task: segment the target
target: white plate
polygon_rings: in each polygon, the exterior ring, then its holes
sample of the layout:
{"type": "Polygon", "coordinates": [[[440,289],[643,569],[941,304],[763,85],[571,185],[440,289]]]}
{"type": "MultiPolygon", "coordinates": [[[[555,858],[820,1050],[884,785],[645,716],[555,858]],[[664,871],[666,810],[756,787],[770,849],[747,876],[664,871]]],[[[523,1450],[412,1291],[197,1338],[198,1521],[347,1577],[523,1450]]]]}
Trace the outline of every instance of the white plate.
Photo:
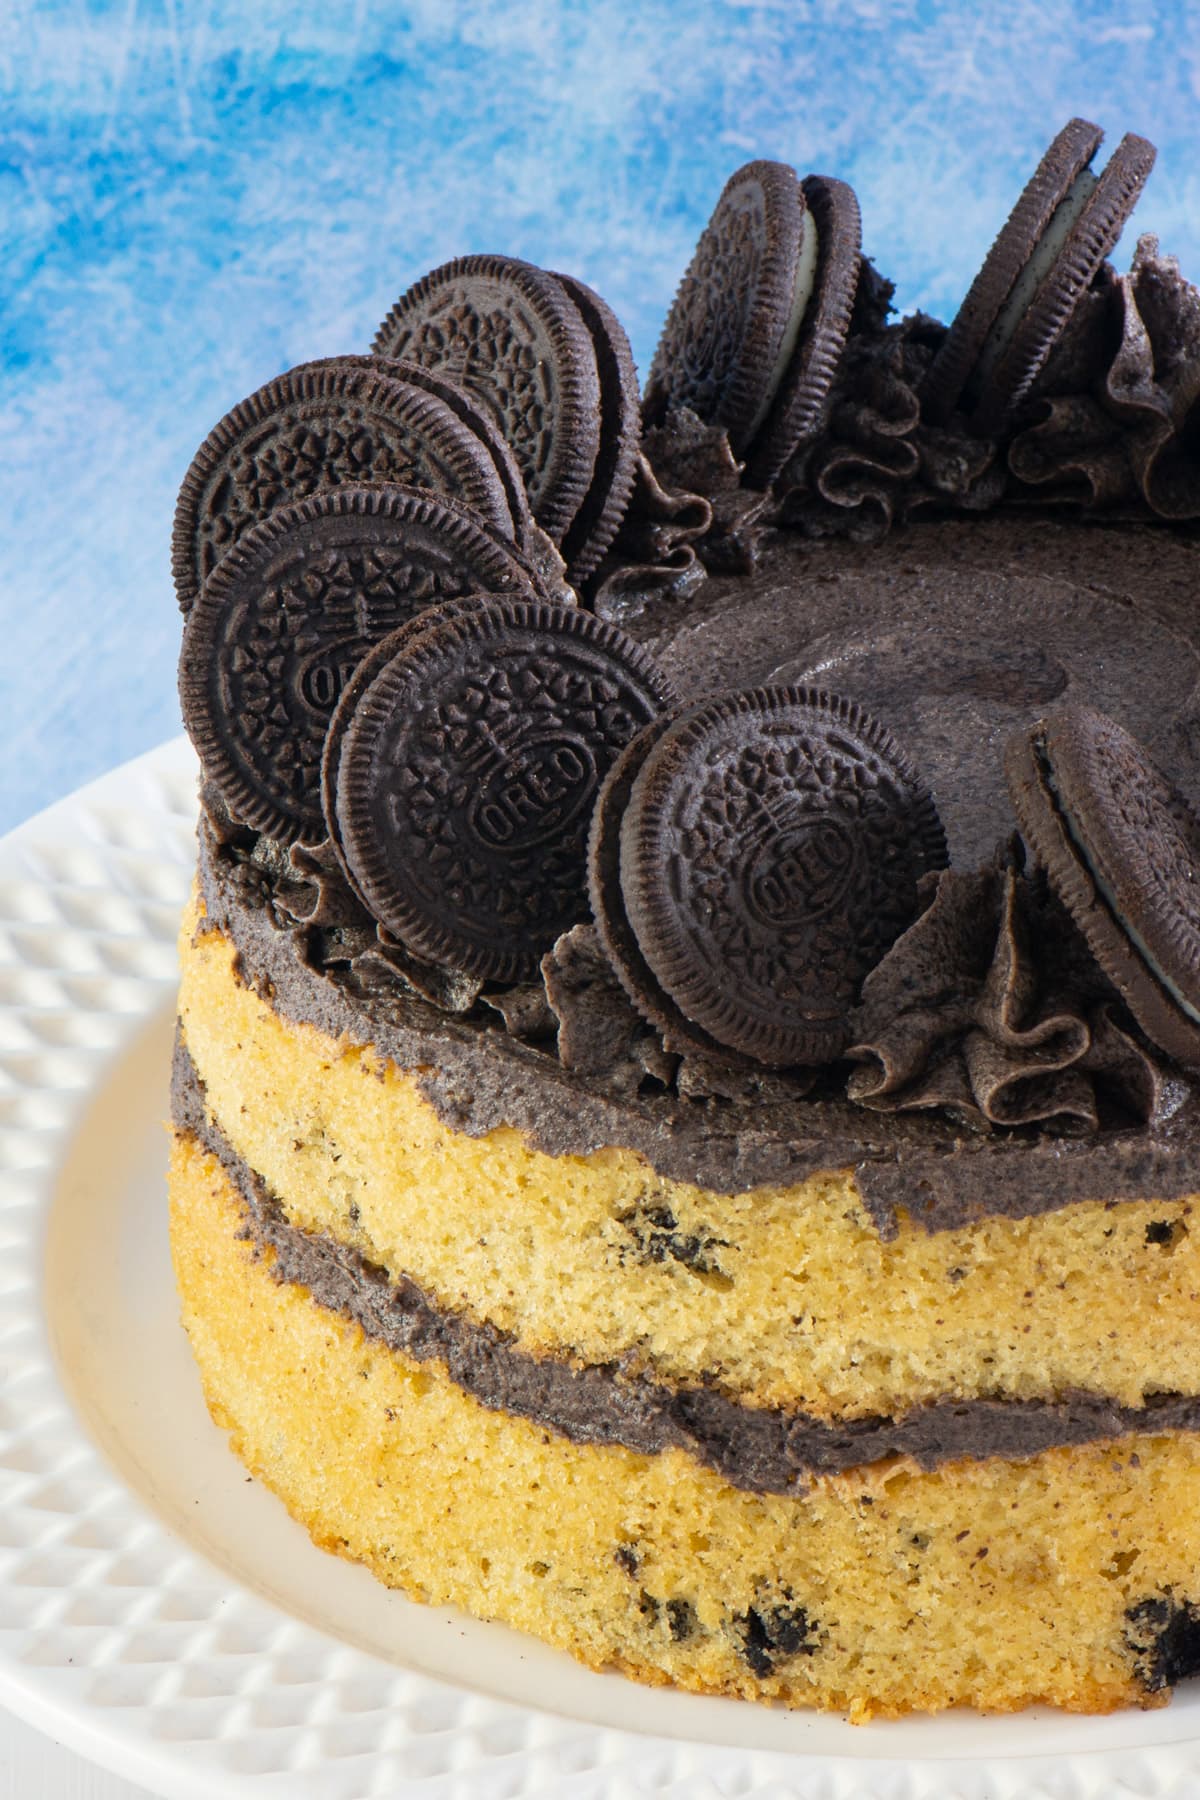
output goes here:
{"type": "Polygon", "coordinates": [[[194,762],[182,739],[117,770],[0,841],[0,1700],[100,1763],[179,1800],[275,1796],[296,1800],[413,1796],[431,1800],[617,1800],[653,1794],[691,1800],[1054,1796],[1200,1794],[1200,1683],[1188,1684],[1169,1710],[1082,1720],[1042,1711],[1004,1720],[957,1714],[854,1729],[837,1718],[780,1712],[637,1686],[593,1673],[511,1631],[408,1603],[353,1567],[318,1552],[270,1495],[248,1479],[207,1417],[178,1319],[168,1255],[163,1181],[176,922],[193,863],[194,762]]]}

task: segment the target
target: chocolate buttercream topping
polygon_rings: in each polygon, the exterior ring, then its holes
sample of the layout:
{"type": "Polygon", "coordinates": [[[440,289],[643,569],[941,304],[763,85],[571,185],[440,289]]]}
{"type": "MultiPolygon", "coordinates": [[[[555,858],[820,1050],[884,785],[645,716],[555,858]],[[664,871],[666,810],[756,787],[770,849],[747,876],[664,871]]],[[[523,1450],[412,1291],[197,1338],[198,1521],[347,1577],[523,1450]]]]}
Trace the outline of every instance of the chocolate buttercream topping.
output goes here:
{"type": "MultiPolygon", "coordinates": [[[[1085,1140],[1032,1130],[989,1135],[965,1131],[925,1112],[882,1114],[846,1101],[832,1072],[803,1094],[785,1078],[714,1071],[691,1057],[678,1065],[643,1037],[622,1057],[608,1034],[606,1053],[617,1057],[611,1069],[582,1072],[561,1063],[540,1005],[532,1006],[537,1036],[511,1036],[492,1002],[454,1016],[378,965],[376,933],[364,926],[297,924],[274,898],[283,874],[201,825],[200,881],[208,922],[233,942],[242,979],[264,994],[281,1017],[377,1052],[413,1075],[421,1094],[449,1126],[477,1137],[506,1124],[549,1155],[583,1155],[610,1145],[627,1147],[662,1175],[728,1194],[799,1182],[822,1170],[852,1170],[864,1206],[883,1238],[896,1236],[902,1214],[927,1231],[954,1229],[987,1216],[1030,1217],[1076,1201],[1179,1197],[1200,1190],[1200,1099],[1190,1078],[1172,1075],[1152,1124],[1135,1129],[1106,1124],[1085,1140]]],[[[551,977],[557,1007],[566,1010],[590,984],[578,969],[564,981],[551,977]]],[[[552,956],[566,958],[582,946],[559,943],[552,956]]],[[[519,989],[518,1016],[532,996],[519,989]]]]}
{"type": "Polygon", "coordinates": [[[885,1111],[940,1109],[970,1128],[1040,1125],[1064,1132],[1098,1129],[1101,1123],[1150,1123],[1167,1100],[1165,1076],[1070,921],[1043,885],[1023,873],[1014,847],[1008,847],[992,864],[968,875],[946,870],[924,879],[926,909],[867,978],[853,1023],[856,1040],[848,1055],[862,1066],[851,1075],[847,1092],[862,1105],[885,1111]]]}
{"type": "MultiPolygon", "coordinates": [[[[887,323],[890,287],[865,263],[854,322],[828,402],[826,426],[784,466],[768,497],[747,489],[724,434],[681,409],[645,435],[643,447],[654,478],[665,489],[713,504],[714,518],[690,539],[689,569],[729,573],[736,557],[749,569],[770,532],[785,527],[809,536],[876,542],[892,528],[922,514],[971,516],[1021,505],[1065,505],[1100,517],[1181,521],[1200,518],[1200,295],[1152,237],[1142,237],[1126,277],[1103,265],[1050,356],[1027,400],[1002,431],[980,436],[958,415],[937,424],[922,415],[921,386],[948,333],[941,323],[921,313],[887,323]]],[[[620,543],[621,563],[605,577],[604,590],[670,591],[665,577],[649,574],[663,559],[643,556],[636,532],[646,501],[642,495],[620,543]]]]}
{"type": "Polygon", "coordinates": [[[680,1448],[743,1490],[768,1493],[796,1492],[815,1476],[840,1472],[896,1456],[910,1457],[925,1471],[959,1458],[1029,1458],[1045,1450],[1129,1434],[1200,1429],[1200,1397],[1157,1395],[1140,1408],[1120,1406],[1102,1396],[1080,1393],[1054,1401],[990,1399],[934,1401],[893,1420],[879,1416],[829,1422],[797,1410],[747,1406],[709,1385],[678,1386],[623,1370],[618,1363],[584,1365],[523,1350],[512,1335],[440,1305],[408,1277],[393,1278],[344,1242],[292,1226],[263,1180],[242,1161],[205,1111],[203,1086],[182,1041],[177,1043],[171,1084],[174,1123],[219,1159],[243,1202],[243,1233],[259,1253],[270,1252],[272,1278],[305,1286],[315,1302],[352,1320],[369,1337],[420,1361],[438,1361],[457,1385],[486,1407],[528,1419],[579,1444],[618,1444],[644,1455],[680,1448]]]}

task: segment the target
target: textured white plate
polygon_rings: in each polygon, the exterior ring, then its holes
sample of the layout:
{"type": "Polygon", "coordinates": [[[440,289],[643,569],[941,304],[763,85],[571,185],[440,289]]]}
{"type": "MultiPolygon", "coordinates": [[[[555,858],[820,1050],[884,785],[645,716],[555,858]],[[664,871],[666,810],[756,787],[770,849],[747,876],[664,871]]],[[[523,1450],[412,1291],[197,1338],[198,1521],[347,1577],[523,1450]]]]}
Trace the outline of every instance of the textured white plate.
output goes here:
{"type": "Polygon", "coordinates": [[[405,1602],[356,1569],[316,1551],[271,1496],[249,1481],[206,1415],[177,1316],[167,1248],[163,1178],[176,923],[193,862],[194,763],[182,740],[116,771],[0,841],[0,1699],[94,1759],[170,1797],[344,1800],[413,1795],[432,1800],[615,1800],[654,1794],[678,1800],[812,1800],[1200,1795],[1200,1684],[1189,1684],[1168,1711],[1079,1720],[1046,1713],[997,1720],[961,1715],[868,1727],[665,1692],[594,1674],[511,1632],[405,1602]]]}

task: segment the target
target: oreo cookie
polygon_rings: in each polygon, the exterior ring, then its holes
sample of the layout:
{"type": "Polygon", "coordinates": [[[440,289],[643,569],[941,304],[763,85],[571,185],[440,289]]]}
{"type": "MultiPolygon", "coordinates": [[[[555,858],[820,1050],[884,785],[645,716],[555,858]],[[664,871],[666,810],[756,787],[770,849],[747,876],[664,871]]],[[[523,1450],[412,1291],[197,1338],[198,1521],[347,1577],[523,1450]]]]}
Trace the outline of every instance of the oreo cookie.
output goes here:
{"type": "Polygon", "coordinates": [[[186,473],[177,504],[172,542],[172,569],[179,603],[185,615],[222,557],[254,527],[282,507],[341,486],[392,485],[429,490],[470,507],[498,536],[513,537],[516,526],[509,498],[489,445],[480,437],[475,420],[440,394],[369,357],[338,357],[301,365],[268,383],[233,408],[210,433],[186,473]]]}
{"type": "Polygon", "coordinates": [[[320,794],[320,766],[326,729],[343,687],[364,654],[379,640],[433,604],[474,592],[530,591],[533,577],[522,558],[469,511],[420,491],[346,487],[273,513],[220,562],[190,612],[184,635],[179,682],[183,717],[209,780],[217,787],[235,818],[284,842],[315,842],[325,836],[320,794]]]}
{"type": "MultiPolygon", "coordinates": [[[[392,631],[364,654],[346,681],[329,722],[324,741],[321,763],[321,803],[327,831],[345,875],[357,893],[352,867],[342,847],[336,800],[338,775],[344,738],[362,697],[377,675],[392,659],[406,653],[419,637],[446,619],[469,613],[499,597],[486,594],[472,594],[431,606],[392,631]]],[[[359,898],[368,904],[361,892],[359,898]]]]}
{"type": "Polygon", "coordinates": [[[919,879],[946,862],[945,840],[932,798],[888,731],[853,702],[809,688],[767,688],[719,696],[688,707],[660,729],[643,734],[612,774],[597,811],[589,864],[593,905],[603,942],[635,1005],[665,1032],[670,1048],[704,1048],[707,1040],[738,1057],[777,1067],[820,1064],[836,1058],[849,1042],[849,1017],[863,980],[917,913],[919,879]]]}
{"type": "Polygon", "coordinates": [[[581,280],[560,273],[557,278],[577,308],[593,342],[600,389],[600,438],[592,481],[576,515],[561,542],[569,578],[577,587],[593,572],[618,532],[634,487],[640,443],[640,396],[637,375],[627,334],[607,303],[581,280]]]}
{"type": "Polygon", "coordinates": [[[1014,808],[1029,849],[1086,938],[1094,956],[1148,1036],[1171,1058],[1200,1069],[1200,824],[1180,794],[1131,735],[1111,719],[1086,707],[1063,707],[1010,743],[1005,771],[1014,808]]]}
{"type": "Polygon", "coordinates": [[[362,362],[383,369],[393,378],[423,389],[442,401],[484,446],[493,464],[506,498],[513,538],[524,554],[529,555],[534,524],[521,474],[511,450],[490,412],[469,391],[436,371],[411,362],[390,362],[383,357],[371,356],[366,358],[350,357],[336,359],[357,366],[362,362]]]}
{"type": "Polygon", "coordinates": [[[374,675],[341,731],[334,793],[335,839],[354,885],[376,918],[417,957],[488,979],[515,980],[530,976],[558,936],[588,914],[584,845],[599,784],[626,743],[672,700],[669,684],[648,653],[621,632],[577,608],[505,597],[460,610],[412,636],[374,675]]]}
{"type": "Polygon", "coordinates": [[[421,364],[467,389],[491,414],[519,465],[534,518],[557,543],[562,541],[592,483],[600,442],[600,387],[592,339],[577,308],[559,279],[526,263],[499,256],[478,255],[460,258],[430,272],[399,298],[377,332],[372,351],[379,357],[421,364]]]}
{"type": "Polygon", "coordinates": [[[957,406],[980,432],[996,432],[1028,393],[1076,308],[1114,245],[1153,167],[1156,153],[1149,141],[1128,133],[1099,177],[1089,167],[1104,133],[1092,123],[1074,118],[1055,138],[999,234],[926,375],[921,394],[923,413],[933,423],[945,423],[957,406]]]}
{"type": "Polygon", "coordinates": [[[817,259],[812,292],[803,316],[797,341],[771,402],[769,411],[747,454],[747,475],[754,486],[767,487],[776,479],[796,449],[824,425],[829,394],[842,357],[856,298],[861,260],[861,218],[857,196],[848,184],[830,176],[808,175],[800,183],[816,231],[817,259]]]}
{"type": "Polygon", "coordinates": [[[706,422],[725,427],[735,454],[743,455],[768,416],[774,394],[789,364],[813,288],[818,260],[817,234],[800,183],[790,166],[757,160],[741,167],[727,182],[678,289],[651,364],[642,411],[647,426],[660,423],[670,407],[688,407],[706,422]]]}
{"type": "Polygon", "coordinates": [[[628,809],[632,787],[651,752],[678,715],[668,712],[645,728],[621,754],[605,779],[593,813],[588,846],[588,885],[593,918],[607,960],[639,1012],[662,1036],[665,1048],[672,1054],[690,1054],[726,1061],[738,1067],[753,1067],[751,1060],[728,1050],[687,1017],[658,983],[642,952],[625,910],[620,877],[621,825],[628,809]]]}

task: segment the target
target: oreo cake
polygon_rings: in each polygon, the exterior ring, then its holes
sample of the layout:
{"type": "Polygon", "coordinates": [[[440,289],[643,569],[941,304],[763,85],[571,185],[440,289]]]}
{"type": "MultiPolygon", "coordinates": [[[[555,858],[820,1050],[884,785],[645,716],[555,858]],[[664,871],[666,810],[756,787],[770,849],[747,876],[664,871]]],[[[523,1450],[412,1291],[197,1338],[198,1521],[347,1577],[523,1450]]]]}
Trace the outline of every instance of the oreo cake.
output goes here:
{"type": "Polygon", "coordinates": [[[1200,296],[1147,237],[1123,274],[1106,261],[1154,159],[1137,137],[1097,164],[1098,129],[1075,120],[1050,145],[952,325],[889,315],[890,286],[861,254],[858,205],[845,184],[759,161],[733,175],[684,277],[641,396],[619,322],[582,282],[497,256],[463,258],[426,276],[393,307],[370,353],[306,365],[264,387],[217,425],[183,483],[173,558],[185,623],[180,694],[204,770],[197,893],[183,926],[170,1205],[183,1313],[214,1418],[315,1539],[419,1599],[459,1605],[646,1681],[870,1716],[936,1708],[1158,1704],[1200,1658],[1200,893],[1200,613],[1200,296]]]}

